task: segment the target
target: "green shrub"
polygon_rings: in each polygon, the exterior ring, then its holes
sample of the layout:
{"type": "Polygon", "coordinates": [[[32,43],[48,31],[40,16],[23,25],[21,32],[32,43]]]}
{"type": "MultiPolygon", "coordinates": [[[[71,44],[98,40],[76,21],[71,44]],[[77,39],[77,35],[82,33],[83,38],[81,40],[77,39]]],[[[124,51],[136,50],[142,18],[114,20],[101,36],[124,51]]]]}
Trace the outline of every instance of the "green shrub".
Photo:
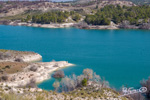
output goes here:
{"type": "Polygon", "coordinates": [[[85,77],[82,81],[82,85],[85,86],[87,86],[87,79],[85,77]]]}
{"type": "Polygon", "coordinates": [[[72,19],[77,22],[81,19],[81,16],[78,14],[76,14],[72,16],[72,19]]]}

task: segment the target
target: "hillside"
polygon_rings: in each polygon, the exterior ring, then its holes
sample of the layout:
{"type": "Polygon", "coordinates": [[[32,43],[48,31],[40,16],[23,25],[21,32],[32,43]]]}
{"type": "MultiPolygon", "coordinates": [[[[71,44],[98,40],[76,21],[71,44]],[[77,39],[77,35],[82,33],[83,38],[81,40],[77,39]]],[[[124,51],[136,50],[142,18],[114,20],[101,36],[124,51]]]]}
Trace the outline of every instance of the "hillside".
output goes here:
{"type": "MultiPolygon", "coordinates": [[[[1,20],[5,17],[13,16],[16,17],[12,19],[17,19],[20,15],[20,17],[24,16],[28,14],[34,14],[51,11],[57,10],[62,11],[76,11],[84,13],[89,13],[93,10],[95,10],[95,8],[97,5],[97,3],[95,1],[93,2],[80,3],[80,1],[73,3],[61,3],[45,2],[26,2],[28,1],[20,2],[17,1],[13,2],[14,1],[10,2],[4,2],[0,1],[0,16],[1,20]],[[14,15],[19,15],[17,16],[14,15]]],[[[106,0],[99,3],[99,8],[104,7],[104,6],[112,4],[115,5],[119,4],[120,5],[131,6],[135,5],[131,2],[121,1],[108,1],[106,0]]],[[[10,19],[9,17],[8,19],[10,19]]]]}
{"type": "Polygon", "coordinates": [[[18,1],[12,2],[0,2],[1,7],[0,10],[0,24],[13,25],[20,25],[38,27],[54,28],[73,27],[88,29],[117,29],[121,28],[134,29],[150,29],[150,8],[148,5],[144,5],[138,6],[132,2],[120,0],[102,0],[104,1],[99,0],[95,1],[96,0],[90,0],[82,1],[84,0],[80,0],[75,2],[70,3],[66,2],[65,3],[47,2],[46,1],[40,2],[26,2],[28,1],[20,2],[16,2],[18,1]]]}

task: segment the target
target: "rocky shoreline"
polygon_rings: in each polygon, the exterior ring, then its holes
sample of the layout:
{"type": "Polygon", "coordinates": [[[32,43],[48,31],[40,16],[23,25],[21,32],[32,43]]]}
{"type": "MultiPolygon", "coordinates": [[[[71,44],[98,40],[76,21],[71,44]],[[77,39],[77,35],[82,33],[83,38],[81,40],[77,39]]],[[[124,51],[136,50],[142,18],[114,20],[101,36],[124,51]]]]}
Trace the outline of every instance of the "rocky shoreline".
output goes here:
{"type": "Polygon", "coordinates": [[[20,86],[22,87],[28,84],[28,82],[29,84],[31,80],[33,80],[37,83],[38,83],[50,78],[49,72],[50,73],[58,69],[64,67],[71,66],[74,64],[71,64],[66,61],[60,61],[58,62],[41,62],[29,64],[30,65],[26,67],[23,72],[20,72],[8,75],[9,79],[5,82],[0,82],[1,83],[8,86],[15,87],[20,87],[20,86]]]}
{"type": "Polygon", "coordinates": [[[43,62],[33,63],[26,67],[23,72],[14,73],[14,74],[7,75],[8,79],[9,80],[0,82],[0,86],[4,91],[2,92],[7,93],[11,92],[16,93],[24,93],[24,91],[28,91],[33,92],[39,91],[39,92],[43,91],[42,89],[32,86],[36,84],[34,83],[39,83],[43,81],[51,78],[50,73],[54,71],[59,69],[60,68],[71,66],[73,66],[73,64],[69,63],[66,61],[59,61],[57,62],[43,62]],[[12,88],[9,88],[10,87],[12,88]]]}
{"type": "MultiPolygon", "coordinates": [[[[0,83],[2,90],[3,88],[5,93],[6,92],[7,93],[11,91],[15,92],[19,91],[19,93],[23,93],[24,90],[23,87],[28,87],[26,86],[33,83],[38,83],[50,78],[50,76],[49,74],[54,71],[59,69],[60,68],[69,66],[73,66],[73,64],[69,63],[66,61],[61,61],[55,62],[57,61],[45,62],[34,62],[32,61],[37,61],[42,59],[42,56],[39,54],[32,52],[25,52],[19,51],[7,50],[1,49],[0,51],[2,52],[0,58],[0,83]],[[17,61],[15,60],[16,56],[19,56],[21,60],[17,61]],[[8,87],[11,87],[11,89],[4,89],[8,87]],[[18,71],[13,71],[16,70],[18,71]]],[[[32,86],[33,90],[37,90],[41,91],[43,90],[40,90],[36,87],[37,88],[33,87],[32,86]]]]}
{"type": "Polygon", "coordinates": [[[114,29],[143,29],[150,30],[150,23],[144,23],[137,26],[135,25],[130,25],[118,24],[120,25],[114,24],[112,21],[110,25],[87,25],[87,24],[83,22],[75,23],[65,23],[59,24],[55,23],[51,24],[41,24],[33,23],[19,22],[21,21],[17,22],[17,21],[12,22],[6,21],[8,22],[3,21],[5,22],[0,22],[1,25],[5,25],[20,26],[25,26],[34,27],[49,28],[65,28],[74,27],[82,29],[111,29],[109,30],[114,29]]]}
{"type": "Polygon", "coordinates": [[[18,21],[12,22],[6,21],[8,22],[0,22],[0,24],[5,25],[20,26],[25,26],[34,27],[49,28],[65,28],[74,27],[82,29],[119,29],[118,25],[115,24],[111,22],[111,24],[109,25],[88,25],[84,23],[80,22],[82,23],[78,22],[80,23],[65,23],[59,24],[55,23],[51,24],[44,24],[30,23],[22,22],[18,21]]]}

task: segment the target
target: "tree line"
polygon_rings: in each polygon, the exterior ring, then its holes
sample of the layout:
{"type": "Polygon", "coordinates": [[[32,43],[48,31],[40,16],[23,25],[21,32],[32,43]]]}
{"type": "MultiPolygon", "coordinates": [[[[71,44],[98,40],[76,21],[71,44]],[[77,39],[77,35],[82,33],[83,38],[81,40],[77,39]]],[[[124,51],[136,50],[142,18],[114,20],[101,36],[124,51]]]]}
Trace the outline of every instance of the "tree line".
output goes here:
{"type": "Polygon", "coordinates": [[[129,7],[125,6],[121,7],[120,5],[114,6],[116,5],[108,5],[103,8],[99,9],[94,15],[86,15],[85,22],[89,24],[96,25],[109,25],[110,23],[110,21],[112,21],[117,24],[122,23],[124,21],[129,21],[129,24],[133,25],[137,25],[143,23],[147,23],[149,18],[150,18],[150,6],[146,5],[139,6],[135,6],[129,7]]]}
{"type": "Polygon", "coordinates": [[[78,21],[82,18],[81,17],[78,13],[76,13],[73,11],[67,12],[69,11],[63,11],[65,12],[61,11],[50,11],[52,12],[47,12],[42,14],[34,15],[33,16],[29,15],[26,17],[26,19],[21,20],[27,22],[31,20],[33,23],[47,24],[54,23],[62,23],[66,22],[66,20],[70,15],[74,21],[78,21]]]}
{"type": "MultiPolygon", "coordinates": [[[[91,14],[87,14],[84,20],[87,24],[92,25],[110,25],[110,23],[111,21],[115,23],[116,24],[120,24],[125,22],[131,25],[137,25],[137,26],[144,23],[148,23],[150,19],[150,6],[146,5],[138,6],[134,6],[130,7],[117,5],[108,5],[103,8],[99,9],[98,9],[96,13],[91,14]]],[[[31,20],[34,23],[46,24],[55,23],[62,23],[66,22],[66,21],[70,16],[74,21],[78,22],[81,18],[81,15],[74,11],[69,11],[71,12],[65,11],[50,11],[52,12],[41,13],[43,14],[33,15],[34,16],[29,15],[24,19],[22,20],[27,22],[31,20]]]]}

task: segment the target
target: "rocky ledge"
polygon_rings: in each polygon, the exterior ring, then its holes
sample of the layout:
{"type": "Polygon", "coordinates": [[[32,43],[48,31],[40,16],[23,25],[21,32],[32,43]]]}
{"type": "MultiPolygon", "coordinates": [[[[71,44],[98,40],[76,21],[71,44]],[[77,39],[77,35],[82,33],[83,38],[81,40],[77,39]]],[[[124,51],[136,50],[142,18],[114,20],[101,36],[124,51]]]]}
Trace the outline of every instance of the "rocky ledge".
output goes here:
{"type": "Polygon", "coordinates": [[[40,54],[32,52],[18,51],[12,50],[8,50],[0,49],[0,62],[5,62],[9,61],[13,62],[17,61],[15,62],[29,62],[38,61],[42,59],[42,56],[40,54]]]}

